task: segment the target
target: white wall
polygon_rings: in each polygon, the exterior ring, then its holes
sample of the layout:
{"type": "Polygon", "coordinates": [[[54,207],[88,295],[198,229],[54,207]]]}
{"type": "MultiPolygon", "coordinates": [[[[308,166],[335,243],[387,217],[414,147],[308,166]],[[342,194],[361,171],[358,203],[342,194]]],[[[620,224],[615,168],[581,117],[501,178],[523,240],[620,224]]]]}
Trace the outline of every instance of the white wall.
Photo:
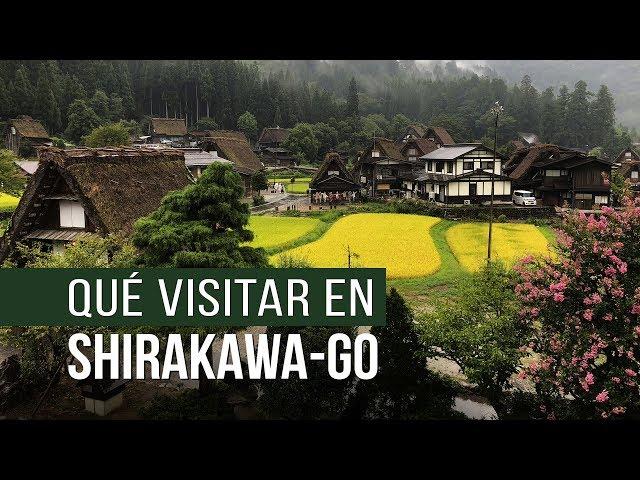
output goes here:
{"type": "Polygon", "coordinates": [[[60,218],[60,227],[65,228],[85,228],[85,217],[84,210],[80,203],[76,201],[66,200],[59,200],[60,218]]]}

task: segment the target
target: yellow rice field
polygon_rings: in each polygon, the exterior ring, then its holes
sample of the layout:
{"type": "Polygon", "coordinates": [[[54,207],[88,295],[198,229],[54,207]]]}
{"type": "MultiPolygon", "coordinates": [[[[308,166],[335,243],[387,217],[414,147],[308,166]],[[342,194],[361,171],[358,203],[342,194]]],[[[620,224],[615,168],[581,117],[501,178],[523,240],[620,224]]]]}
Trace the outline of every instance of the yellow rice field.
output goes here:
{"type": "MultiPolygon", "coordinates": [[[[536,256],[546,256],[550,254],[548,241],[535,225],[503,223],[505,224],[494,224],[492,236],[492,258],[502,260],[509,267],[522,258],[530,254],[536,256]]],[[[486,262],[487,250],[488,223],[463,223],[452,227],[446,232],[446,238],[449,245],[456,258],[463,268],[469,271],[477,271],[486,262]]]]}
{"type": "Polygon", "coordinates": [[[248,229],[253,231],[254,238],[250,245],[254,247],[272,248],[287,244],[309,233],[319,226],[321,222],[315,218],[298,217],[251,216],[249,222],[248,229]]]}
{"type": "Polygon", "coordinates": [[[19,201],[19,198],[4,193],[0,193],[0,211],[12,209],[16,207],[19,201]]]}
{"type": "Polygon", "coordinates": [[[345,268],[348,263],[348,248],[358,256],[352,259],[352,267],[387,268],[387,278],[404,278],[425,276],[434,273],[440,266],[440,256],[428,230],[441,219],[433,217],[414,215],[383,213],[364,213],[346,216],[340,219],[318,240],[273,256],[273,264],[279,255],[287,255],[305,260],[315,267],[330,267],[345,268]]]}

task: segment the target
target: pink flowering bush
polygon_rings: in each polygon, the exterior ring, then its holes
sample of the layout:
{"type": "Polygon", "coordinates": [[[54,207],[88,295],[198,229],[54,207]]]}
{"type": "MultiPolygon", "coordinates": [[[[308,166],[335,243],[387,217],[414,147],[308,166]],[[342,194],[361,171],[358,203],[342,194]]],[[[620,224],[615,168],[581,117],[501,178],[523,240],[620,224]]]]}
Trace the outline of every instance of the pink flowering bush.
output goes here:
{"type": "Polygon", "coordinates": [[[522,303],[520,318],[533,327],[533,340],[522,349],[537,354],[536,359],[520,374],[534,381],[541,403],[540,410],[550,418],[579,416],[583,418],[612,418],[637,415],[640,410],[640,394],[638,382],[640,347],[640,203],[626,199],[624,208],[619,212],[605,206],[597,216],[574,212],[566,214],[558,241],[559,259],[538,261],[527,257],[516,269],[521,277],[516,289],[516,295],[522,303]]]}

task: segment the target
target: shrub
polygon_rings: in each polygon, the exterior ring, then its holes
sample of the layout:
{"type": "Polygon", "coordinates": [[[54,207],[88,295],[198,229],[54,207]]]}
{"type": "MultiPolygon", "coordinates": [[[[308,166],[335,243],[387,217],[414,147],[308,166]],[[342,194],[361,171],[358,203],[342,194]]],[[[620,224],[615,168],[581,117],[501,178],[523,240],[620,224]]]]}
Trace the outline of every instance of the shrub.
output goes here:
{"type": "Polygon", "coordinates": [[[564,216],[563,230],[558,239],[559,260],[535,262],[528,259],[518,268],[520,279],[516,292],[523,305],[520,313],[522,320],[536,326],[533,341],[523,346],[531,349],[540,356],[522,373],[536,384],[541,409],[550,419],[576,415],[581,418],[634,416],[640,412],[640,397],[638,388],[640,337],[640,199],[635,204],[626,199],[624,211],[617,211],[605,206],[599,215],[570,212],[564,216]],[[569,394],[572,398],[568,409],[566,399],[569,394]]]}
{"type": "Polygon", "coordinates": [[[260,194],[254,194],[252,197],[252,202],[254,206],[257,206],[262,205],[266,203],[266,201],[262,195],[260,194]]]}
{"type": "Polygon", "coordinates": [[[507,218],[505,214],[502,214],[497,217],[496,222],[501,223],[505,223],[507,222],[507,218]]]}

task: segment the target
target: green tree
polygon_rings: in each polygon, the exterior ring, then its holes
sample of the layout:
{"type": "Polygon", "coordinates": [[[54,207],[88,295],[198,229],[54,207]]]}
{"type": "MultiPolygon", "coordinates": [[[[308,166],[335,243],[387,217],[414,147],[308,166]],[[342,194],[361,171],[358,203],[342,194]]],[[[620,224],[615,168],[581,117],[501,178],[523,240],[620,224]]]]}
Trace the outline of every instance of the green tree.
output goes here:
{"type": "Polygon", "coordinates": [[[316,161],[320,143],[315,136],[312,125],[305,123],[298,123],[291,129],[287,139],[283,143],[283,147],[288,149],[291,153],[294,156],[303,162],[312,163],[316,161]]]}
{"type": "Polygon", "coordinates": [[[389,138],[396,140],[400,138],[405,132],[407,128],[411,123],[411,120],[403,114],[395,114],[392,119],[389,128],[389,138]]]}
{"type": "Polygon", "coordinates": [[[61,113],[55,96],[52,89],[50,76],[45,63],[41,63],[38,72],[38,78],[35,91],[34,105],[32,110],[34,115],[38,118],[42,120],[47,127],[50,133],[54,133],[59,131],[61,127],[61,113]]]}
{"type": "Polygon", "coordinates": [[[423,340],[430,350],[430,356],[442,356],[456,362],[470,381],[478,385],[479,391],[489,399],[500,416],[504,406],[504,389],[509,386],[511,375],[518,371],[522,354],[519,347],[525,343],[530,333],[528,326],[520,321],[517,314],[518,308],[513,288],[514,280],[501,263],[492,262],[460,286],[456,303],[443,303],[437,307],[435,312],[426,316],[422,324],[423,330],[423,340]]]}
{"type": "Polygon", "coordinates": [[[540,128],[539,135],[542,141],[549,143],[553,142],[557,132],[560,119],[559,116],[559,108],[554,93],[553,88],[549,87],[543,91],[540,97],[540,128]]]}
{"type": "MultiPolygon", "coordinates": [[[[273,418],[297,419],[301,420],[320,419],[336,419],[344,414],[347,403],[347,398],[353,384],[352,379],[337,380],[330,377],[325,364],[313,361],[309,359],[310,352],[323,352],[326,358],[329,338],[335,333],[344,333],[352,339],[355,337],[355,329],[342,327],[267,327],[267,333],[271,344],[274,335],[280,335],[281,343],[286,343],[288,335],[299,334],[305,349],[305,363],[308,379],[300,379],[297,373],[292,373],[288,380],[277,379],[260,381],[260,387],[263,393],[259,400],[262,408],[273,418]]],[[[284,355],[279,355],[278,360],[278,373],[282,368],[284,355]]]]}
{"type": "Polygon", "coordinates": [[[213,118],[207,117],[201,117],[194,125],[194,131],[214,131],[220,129],[219,125],[213,118]]]}
{"type": "Polygon", "coordinates": [[[14,100],[17,112],[20,115],[26,115],[31,113],[34,100],[34,89],[29,77],[29,72],[24,65],[20,65],[16,71],[15,76],[13,91],[14,100]]]}
{"type": "Polygon", "coordinates": [[[13,116],[15,111],[15,106],[13,100],[13,95],[2,78],[0,78],[0,118],[5,118],[13,116]]]}
{"type": "Polygon", "coordinates": [[[255,141],[257,137],[257,121],[254,115],[247,111],[238,117],[237,123],[237,127],[240,131],[244,133],[247,138],[253,141],[255,141]]]}
{"type": "Polygon", "coordinates": [[[131,144],[131,140],[129,131],[126,126],[121,123],[114,123],[100,126],[91,131],[91,133],[83,138],[84,143],[86,146],[94,148],[112,146],[126,146],[131,144]]]}
{"type": "Polygon", "coordinates": [[[18,196],[22,191],[26,182],[25,178],[20,173],[14,161],[19,160],[11,150],[0,149],[0,192],[18,196]]]}
{"type": "Polygon", "coordinates": [[[141,253],[140,262],[147,267],[212,268],[235,268],[266,267],[268,263],[264,250],[253,248],[244,244],[253,238],[253,233],[245,228],[249,219],[248,205],[242,202],[243,190],[241,179],[231,166],[215,163],[206,168],[198,182],[180,191],[172,192],[164,198],[160,207],[149,216],[141,218],[135,223],[132,237],[133,243],[141,253]]]}
{"type": "Polygon", "coordinates": [[[268,180],[266,172],[263,170],[258,170],[252,177],[251,181],[252,185],[252,189],[257,191],[264,190],[268,188],[268,180]]]}
{"type": "Polygon", "coordinates": [[[592,146],[601,146],[608,155],[612,156],[618,153],[616,150],[614,153],[616,132],[615,127],[615,103],[613,97],[608,89],[606,85],[601,85],[597,94],[590,106],[590,124],[591,128],[590,139],[592,146]]]}
{"type": "Polygon", "coordinates": [[[345,109],[346,116],[353,118],[359,118],[360,114],[359,108],[358,91],[358,86],[356,80],[352,77],[349,83],[347,98],[345,109]]]}
{"type": "Polygon", "coordinates": [[[573,91],[569,97],[567,108],[567,127],[570,145],[568,146],[582,148],[588,144],[590,131],[589,124],[589,97],[593,95],[588,91],[586,82],[581,80],[576,83],[573,91]]]}
{"type": "Polygon", "coordinates": [[[381,419],[397,419],[442,418],[450,416],[453,402],[453,390],[450,385],[426,369],[426,350],[415,323],[413,313],[397,290],[393,287],[386,296],[386,325],[372,327],[370,334],[375,336],[378,342],[378,371],[373,379],[359,382],[355,397],[351,400],[350,415],[358,418],[381,419]]]}
{"type": "Polygon", "coordinates": [[[323,157],[328,152],[335,148],[338,142],[338,133],[335,128],[323,122],[319,122],[312,125],[314,135],[318,141],[318,156],[323,157]]]}
{"type": "Polygon", "coordinates": [[[89,102],[90,107],[100,119],[103,123],[109,122],[111,119],[110,107],[109,98],[106,93],[102,90],[96,90],[93,95],[89,102]]]}
{"type": "Polygon", "coordinates": [[[68,123],[65,132],[65,137],[76,142],[80,141],[82,137],[88,134],[94,129],[98,127],[101,123],[100,119],[84,100],[75,100],[69,107],[68,123]]]}

